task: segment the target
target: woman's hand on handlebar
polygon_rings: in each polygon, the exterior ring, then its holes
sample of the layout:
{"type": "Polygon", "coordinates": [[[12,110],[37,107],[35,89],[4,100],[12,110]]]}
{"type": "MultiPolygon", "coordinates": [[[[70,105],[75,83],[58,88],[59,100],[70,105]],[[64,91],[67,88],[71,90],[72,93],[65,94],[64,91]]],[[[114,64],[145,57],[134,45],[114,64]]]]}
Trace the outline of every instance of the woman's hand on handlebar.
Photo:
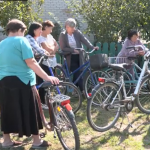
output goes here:
{"type": "Polygon", "coordinates": [[[140,51],[137,53],[141,56],[144,56],[145,52],[144,51],[140,51]]]}
{"type": "Polygon", "coordinates": [[[77,54],[79,54],[79,50],[74,49],[76,50],[73,51],[77,54]]]}
{"type": "Polygon", "coordinates": [[[59,79],[57,77],[49,76],[48,75],[48,79],[45,81],[49,81],[53,84],[58,85],[59,83],[59,79]]]}
{"type": "Polygon", "coordinates": [[[99,47],[97,46],[93,48],[96,50],[99,50],[99,47]]]}

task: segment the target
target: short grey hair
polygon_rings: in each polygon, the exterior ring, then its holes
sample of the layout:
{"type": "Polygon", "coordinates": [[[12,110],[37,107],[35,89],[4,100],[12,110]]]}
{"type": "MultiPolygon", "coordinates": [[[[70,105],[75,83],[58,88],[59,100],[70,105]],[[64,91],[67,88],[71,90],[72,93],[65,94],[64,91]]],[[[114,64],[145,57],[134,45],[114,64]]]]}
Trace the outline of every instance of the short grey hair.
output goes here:
{"type": "Polygon", "coordinates": [[[77,24],[75,20],[76,19],[70,18],[68,18],[65,23],[65,28],[67,25],[71,27],[76,27],[76,23],[77,24]]]}

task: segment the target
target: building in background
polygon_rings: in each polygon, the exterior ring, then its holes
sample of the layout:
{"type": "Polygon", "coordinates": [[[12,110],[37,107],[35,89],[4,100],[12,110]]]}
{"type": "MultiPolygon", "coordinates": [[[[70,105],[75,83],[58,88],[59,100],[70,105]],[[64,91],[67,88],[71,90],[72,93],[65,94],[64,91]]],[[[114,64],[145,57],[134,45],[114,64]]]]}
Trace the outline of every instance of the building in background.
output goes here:
{"type": "MultiPolygon", "coordinates": [[[[44,4],[43,5],[43,15],[42,19],[44,20],[48,20],[49,19],[53,21],[54,23],[56,22],[60,23],[63,29],[64,29],[64,24],[67,18],[73,17],[72,13],[71,15],[71,10],[69,10],[65,1],[66,0],[45,0],[44,4]],[[51,14],[51,15],[49,14],[50,12],[51,14]]],[[[78,18],[75,18],[79,27],[80,30],[83,31],[86,29],[87,25],[88,24],[84,23],[83,22],[82,16],[78,16],[78,18]]],[[[93,41],[93,37],[92,35],[90,36],[86,35],[89,40],[92,41],[93,41]]]]}
{"type": "MultiPolygon", "coordinates": [[[[63,30],[64,28],[64,24],[66,19],[72,17],[71,12],[68,8],[66,3],[65,0],[45,0],[43,5],[42,7],[43,11],[42,18],[44,20],[50,20],[54,22],[55,24],[56,22],[59,23],[61,26],[63,30]]],[[[82,17],[80,16],[77,17],[79,18],[75,18],[77,21],[79,25],[79,29],[82,31],[84,31],[85,30],[87,25],[86,24],[82,22],[82,17]]],[[[6,36],[2,34],[2,29],[0,26],[0,41],[6,37],[6,36]]],[[[93,41],[93,36],[87,36],[87,38],[91,41],[93,41]]]]}

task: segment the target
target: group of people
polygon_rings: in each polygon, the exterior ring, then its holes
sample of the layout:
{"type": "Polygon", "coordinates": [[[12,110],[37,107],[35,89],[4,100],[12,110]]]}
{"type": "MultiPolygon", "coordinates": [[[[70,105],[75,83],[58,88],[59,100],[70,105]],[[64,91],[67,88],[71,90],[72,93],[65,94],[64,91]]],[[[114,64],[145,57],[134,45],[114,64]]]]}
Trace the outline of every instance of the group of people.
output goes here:
{"type": "MultiPolygon", "coordinates": [[[[41,24],[37,22],[31,23],[28,30],[27,35],[24,34],[27,29],[26,25],[22,21],[15,19],[11,19],[6,26],[6,30],[8,37],[0,42],[0,96],[1,118],[1,130],[3,133],[3,140],[2,147],[7,148],[18,145],[22,144],[21,142],[13,141],[11,140],[10,133],[18,133],[20,138],[24,135],[28,137],[32,135],[33,140],[32,147],[35,148],[47,147],[51,145],[51,143],[42,140],[39,135],[39,130],[43,128],[42,123],[39,112],[37,102],[33,94],[36,89],[35,84],[43,82],[43,80],[52,82],[54,84],[59,84],[59,79],[55,77],[50,76],[50,74],[48,66],[47,61],[44,61],[40,67],[37,61],[44,53],[49,56],[48,62],[52,62],[52,66],[55,67],[57,64],[56,57],[55,55],[59,48],[58,44],[51,34],[54,25],[51,21],[47,20],[41,24]]],[[[76,22],[74,18],[69,18],[65,23],[65,30],[60,34],[59,41],[60,48],[65,54],[68,65],[70,71],[73,71],[83,64],[82,55],[80,51],[75,49],[82,48],[82,44],[86,45],[90,49],[98,49],[98,47],[94,47],[80,31],[76,29],[76,22]]],[[[137,31],[133,30],[128,33],[128,36],[122,49],[118,56],[120,57],[124,57],[132,52],[126,53],[126,47],[131,45],[142,44],[138,39],[138,35],[137,31]]],[[[44,89],[40,89],[39,92],[40,97],[43,104],[45,103],[44,96],[44,89]]],[[[83,90],[82,79],[77,84],[82,92],[83,90]]],[[[144,55],[144,52],[140,51],[136,53],[134,51],[132,55],[144,55]]],[[[80,72],[76,72],[73,78],[74,82],[80,74],[80,72]]]]}
{"type": "MultiPolygon", "coordinates": [[[[59,79],[55,77],[50,76],[48,65],[47,61],[52,62],[52,66],[54,67],[57,65],[56,58],[55,54],[59,48],[58,44],[51,34],[54,25],[51,21],[47,20],[41,24],[37,22],[31,23],[28,30],[27,35],[24,34],[27,29],[26,25],[22,21],[15,19],[11,19],[6,26],[7,38],[0,42],[0,88],[1,124],[1,130],[3,133],[3,139],[2,148],[8,148],[14,146],[21,145],[21,142],[13,141],[11,140],[10,133],[18,133],[19,137],[21,137],[24,135],[28,137],[32,135],[33,140],[32,147],[35,148],[47,147],[51,145],[51,143],[42,140],[39,135],[39,130],[43,128],[37,103],[36,99],[34,95],[36,89],[35,85],[40,83],[44,81],[49,81],[54,84],[59,84],[59,79]],[[44,62],[43,62],[41,66],[36,61],[43,55],[41,54],[45,54],[49,56],[48,60],[44,62]]],[[[59,40],[60,48],[64,51],[70,71],[72,71],[77,68],[83,63],[80,53],[76,48],[82,48],[82,44],[84,44],[91,49],[95,48],[94,47],[79,30],[76,29],[76,22],[74,18],[69,18],[65,23],[65,28],[66,30],[61,33],[59,40]]],[[[45,103],[44,96],[44,89],[40,89],[39,93],[42,103],[45,103]]],[[[78,85],[82,91],[83,89],[81,80],[78,85]]],[[[74,80],[77,78],[80,72],[74,75],[74,80]]]]}

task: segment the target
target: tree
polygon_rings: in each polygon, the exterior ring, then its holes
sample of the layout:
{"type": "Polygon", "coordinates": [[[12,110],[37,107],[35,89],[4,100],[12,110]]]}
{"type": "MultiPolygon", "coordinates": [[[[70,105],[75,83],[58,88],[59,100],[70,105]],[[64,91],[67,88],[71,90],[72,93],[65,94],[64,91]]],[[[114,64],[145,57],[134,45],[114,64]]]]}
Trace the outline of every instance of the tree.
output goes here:
{"type": "Polygon", "coordinates": [[[120,35],[123,39],[126,37],[128,29],[134,28],[140,30],[144,39],[145,37],[147,41],[148,40],[150,39],[150,29],[148,25],[150,24],[150,1],[144,0],[72,0],[67,2],[69,7],[76,18],[80,15],[81,16],[82,16],[84,21],[86,21],[88,26],[85,32],[91,34],[91,33],[95,35],[95,40],[103,42],[108,42],[117,41],[120,35]]]}
{"type": "Polygon", "coordinates": [[[42,21],[41,16],[42,12],[42,8],[41,7],[44,1],[45,0],[30,0],[26,1],[4,1],[0,2],[0,27],[1,25],[4,29],[9,20],[15,18],[21,20],[28,26],[30,22],[35,21],[42,21]]]}

